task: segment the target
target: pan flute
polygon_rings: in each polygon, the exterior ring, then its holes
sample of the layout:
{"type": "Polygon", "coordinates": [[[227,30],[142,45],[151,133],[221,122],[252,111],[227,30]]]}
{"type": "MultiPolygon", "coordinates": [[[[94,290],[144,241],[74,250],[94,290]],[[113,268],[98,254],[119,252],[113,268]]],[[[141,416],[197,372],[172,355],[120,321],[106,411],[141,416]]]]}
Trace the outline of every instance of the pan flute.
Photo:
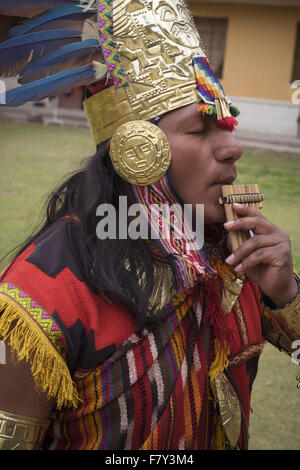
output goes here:
{"type": "MultiPolygon", "coordinates": [[[[254,184],[242,184],[240,185],[226,185],[222,186],[222,196],[219,201],[224,207],[227,221],[235,220],[239,217],[232,207],[233,203],[243,204],[255,210],[260,210],[262,207],[262,202],[264,198],[263,194],[260,193],[258,185],[254,184]]],[[[238,231],[236,232],[230,232],[230,241],[233,252],[250,237],[250,232],[238,231]]]]}

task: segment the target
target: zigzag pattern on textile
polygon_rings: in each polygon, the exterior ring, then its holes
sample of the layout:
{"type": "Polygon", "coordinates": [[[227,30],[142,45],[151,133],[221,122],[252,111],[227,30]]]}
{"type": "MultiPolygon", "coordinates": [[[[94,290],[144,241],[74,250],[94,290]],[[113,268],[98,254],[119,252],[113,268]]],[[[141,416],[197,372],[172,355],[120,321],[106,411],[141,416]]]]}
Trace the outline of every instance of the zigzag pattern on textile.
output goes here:
{"type": "Polygon", "coordinates": [[[7,282],[2,282],[0,285],[0,293],[4,294],[17,302],[32,318],[43,331],[57,350],[62,357],[66,358],[66,347],[63,336],[60,330],[50,315],[27,294],[23,291],[14,285],[7,282]]]}
{"type": "Polygon", "coordinates": [[[113,34],[112,11],[111,0],[98,0],[98,24],[100,40],[102,45],[102,49],[105,60],[111,76],[114,82],[115,87],[121,87],[127,85],[127,81],[118,53],[116,45],[114,41],[113,34]]]}
{"type": "Polygon", "coordinates": [[[11,347],[18,361],[26,360],[30,367],[37,389],[46,393],[49,398],[55,398],[57,410],[66,406],[76,408],[78,401],[78,396],[76,385],[71,376],[66,361],[67,351],[62,333],[48,313],[27,294],[12,283],[2,282],[0,286],[0,338],[11,347]]]}

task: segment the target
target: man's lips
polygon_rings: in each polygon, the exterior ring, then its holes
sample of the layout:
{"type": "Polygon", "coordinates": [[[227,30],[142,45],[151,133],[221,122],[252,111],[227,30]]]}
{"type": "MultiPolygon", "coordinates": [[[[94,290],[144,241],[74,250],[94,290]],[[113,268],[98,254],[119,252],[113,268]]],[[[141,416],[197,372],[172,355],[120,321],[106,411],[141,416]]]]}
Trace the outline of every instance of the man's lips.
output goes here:
{"type": "Polygon", "coordinates": [[[236,178],[236,175],[234,175],[221,180],[217,181],[213,183],[212,182],[212,186],[216,186],[231,185],[233,184],[236,178]]]}
{"type": "Polygon", "coordinates": [[[236,178],[237,177],[233,175],[229,177],[228,177],[216,182],[211,185],[212,195],[212,197],[216,202],[218,206],[218,207],[222,208],[224,206],[219,205],[219,199],[222,195],[222,186],[227,185],[232,185],[234,182],[236,178]]]}

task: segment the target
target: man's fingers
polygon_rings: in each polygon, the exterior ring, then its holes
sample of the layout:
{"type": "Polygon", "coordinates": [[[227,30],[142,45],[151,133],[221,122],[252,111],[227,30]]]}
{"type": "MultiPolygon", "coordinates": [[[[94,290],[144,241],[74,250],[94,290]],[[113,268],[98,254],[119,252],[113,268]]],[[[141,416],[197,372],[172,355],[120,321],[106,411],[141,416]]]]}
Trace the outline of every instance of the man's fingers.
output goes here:
{"type": "MultiPolygon", "coordinates": [[[[246,272],[250,269],[262,264],[269,265],[278,265],[280,268],[280,261],[277,254],[279,252],[272,247],[261,247],[256,250],[246,257],[245,257],[236,264],[234,262],[235,267],[234,269],[239,272],[246,272]]],[[[280,246],[277,248],[280,249],[280,246]]]]}
{"type": "Polygon", "coordinates": [[[282,240],[276,233],[271,235],[255,235],[242,244],[238,249],[236,249],[234,253],[228,257],[226,261],[228,264],[235,265],[239,264],[241,261],[249,256],[255,252],[257,259],[261,253],[261,249],[269,247],[274,247],[280,244],[282,240]]]}
{"type": "Polygon", "coordinates": [[[259,235],[266,234],[270,233],[274,231],[274,225],[264,218],[259,217],[257,214],[254,216],[247,216],[239,218],[234,221],[225,222],[224,226],[228,231],[232,232],[240,230],[245,231],[251,231],[255,234],[259,235]]]}
{"type": "Polygon", "coordinates": [[[253,209],[248,206],[243,204],[233,203],[232,207],[234,211],[238,214],[242,216],[258,216],[262,218],[266,218],[257,210],[253,209]]]}

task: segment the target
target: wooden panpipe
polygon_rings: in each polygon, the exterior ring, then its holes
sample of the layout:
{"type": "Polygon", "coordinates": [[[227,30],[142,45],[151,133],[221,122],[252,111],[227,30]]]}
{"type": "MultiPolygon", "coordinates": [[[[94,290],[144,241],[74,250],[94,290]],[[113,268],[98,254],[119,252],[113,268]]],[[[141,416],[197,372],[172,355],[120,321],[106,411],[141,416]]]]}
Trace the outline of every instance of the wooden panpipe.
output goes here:
{"type": "MultiPolygon", "coordinates": [[[[224,205],[225,212],[227,221],[237,220],[239,216],[232,208],[233,203],[237,203],[245,205],[257,211],[262,209],[262,201],[264,200],[264,196],[260,192],[257,184],[242,184],[238,185],[226,185],[222,186],[222,196],[219,200],[220,204],[224,205]]],[[[250,237],[250,232],[238,231],[236,232],[230,232],[230,240],[232,251],[234,251],[250,237]]]]}

